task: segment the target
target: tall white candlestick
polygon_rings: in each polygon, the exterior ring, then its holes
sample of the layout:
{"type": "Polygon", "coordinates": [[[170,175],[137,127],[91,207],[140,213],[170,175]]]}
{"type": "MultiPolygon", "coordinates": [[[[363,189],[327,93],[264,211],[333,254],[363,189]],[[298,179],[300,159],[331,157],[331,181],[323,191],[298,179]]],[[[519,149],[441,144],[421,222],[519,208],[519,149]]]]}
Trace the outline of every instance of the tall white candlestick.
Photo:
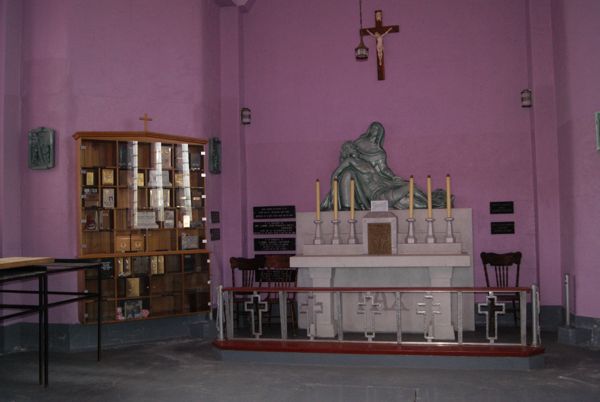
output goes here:
{"type": "Polygon", "coordinates": [[[354,194],[355,188],[355,184],[354,179],[351,179],[350,184],[350,219],[354,220],[355,218],[355,198],[354,194]]]}
{"type": "Polygon", "coordinates": [[[412,174],[409,179],[409,218],[414,218],[414,178],[412,174]]]}
{"type": "Polygon", "coordinates": [[[450,218],[452,217],[452,206],[451,195],[451,191],[450,174],[446,175],[446,201],[447,217],[450,218]]]}
{"type": "Polygon", "coordinates": [[[338,181],[336,178],[333,183],[333,193],[332,197],[333,205],[333,219],[336,220],[338,219],[338,181]]]}
{"type": "Polygon", "coordinates": [[[320,219],[320,182],[318,178],[315,183],[316,201],[316,220],[319,221],[320,219]]]}
{"type": "Polygon", "coordinates": [[[431,177],[429,174],[427,177],[427,216],[428,218],[432,218],[432,200],[431,181],[431,177]]]}

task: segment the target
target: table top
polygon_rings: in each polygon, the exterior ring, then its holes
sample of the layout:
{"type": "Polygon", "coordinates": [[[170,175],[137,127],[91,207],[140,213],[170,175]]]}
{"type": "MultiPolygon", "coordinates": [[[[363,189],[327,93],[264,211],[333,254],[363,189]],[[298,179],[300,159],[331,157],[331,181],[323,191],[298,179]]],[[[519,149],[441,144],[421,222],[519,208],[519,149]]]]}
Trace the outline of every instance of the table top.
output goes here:
{"type": "Polygon", "coordinates": [[[7,257],[3,258],[0,258],[0,270],[5,269],[10,269],[23,267],[35,265],[44,265],[49,264],[54,262],[54,258],[48,257],[7,257]]]}

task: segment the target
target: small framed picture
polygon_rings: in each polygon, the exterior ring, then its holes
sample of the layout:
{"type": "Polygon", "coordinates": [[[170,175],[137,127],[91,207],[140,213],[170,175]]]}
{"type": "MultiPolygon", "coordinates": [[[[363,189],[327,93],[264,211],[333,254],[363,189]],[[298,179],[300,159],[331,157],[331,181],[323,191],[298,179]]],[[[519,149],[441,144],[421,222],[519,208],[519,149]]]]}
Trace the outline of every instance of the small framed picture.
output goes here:
{"type": "Polygon", "coordinates": [[[144,173],[142,172],[138,172],[137,175],[137,186],[139,187],[143,187],[145,182],[144,177],[144,173]]]}
{"type": "Polygon", "coordinates": [[[596,112],[595,115],[596,136],[596,150],[599,151],[600,151],[600,112],[596,112]]]}
{"type": "Polygon", "coordinates": [[[95,176],[93,171],[86,171],[85,174],[85,185],[88,186],[94,186],[95,180],[95,176]]]}
{"type": "Polygon", "coordinates": [[[115,192],[114,188],[105,188],[103,189],[102,190],[102,204],[103,208],[115,208],[115,192]]]}
{"type": "Polygon", "coordinates": [[[114,170],[112,169],[102,169],[102,185],[114,185],[115,183],[114,174],[114,170]]]}
{"type": "Polygon", "coordinates": [[[124,319],[131,319],[142,318],[142,311],[143,307],[142,300],[125,300],[123,308],[124,319]]]}

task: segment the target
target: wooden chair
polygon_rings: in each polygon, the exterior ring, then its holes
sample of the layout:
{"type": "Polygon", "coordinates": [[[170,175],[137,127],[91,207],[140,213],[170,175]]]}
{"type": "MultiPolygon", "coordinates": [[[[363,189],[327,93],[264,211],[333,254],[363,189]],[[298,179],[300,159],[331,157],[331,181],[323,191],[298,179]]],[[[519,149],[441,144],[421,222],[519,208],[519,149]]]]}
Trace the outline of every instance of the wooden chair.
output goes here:
{"type": "MultiPolygon", "coordinates": [[[[232,270],[232,283],[233,287],[237,287],[236,280],[236,276],[239,276],[241,282],[239,286],[244,287],[252,287],[256,284],[255,281],[256,270],[265,266],[265,258],[262,256],[258,256],[254,258],[230,257],[230,266],[232,270]]],[[[248,300],[248,296],[252,293],[248,292],[236,292],[233,299],[234,303],[234,315],[236,323],[239,327],[241,311],[243,313],[243,303],[248,300]]]]}
{"type": "MultiPolygon", "coordinates": [[[[487,287],[518,287],[519,283],[520,265],[522,257],[522,252],[514,252],[501,254],[481,252],[481,257],[483,265],[487,287]]],[[[519,309],[517,307],[519,304],[519,293],[514,293],[511,292],[497,295],[497,301],[512,302],[514,319],[516,325],[518,322],[519,309]]]]}
{"type": "MultiPolygon", "coordinates": [[[[290,256],[284,255],[269,255],[265,257],[265,268],[259,269],[256,273],[256,280],[259,287],[270,288],[294,288],[297,284],[297,268],[290,268],[289,261],[290,256]]],[[[289,314],[289,321],[292,326],[292,331],[295,335],[297,326],[297,305],[295,292],[291,292],[287,294],[286,305],[286,314],[289,314]]],[[[269,303],[269,309],[267,317],[270,324],[273,315],[273,307],[279,303],[279,297],[277,292],[266,292],[264,300],[269,303]]]]}

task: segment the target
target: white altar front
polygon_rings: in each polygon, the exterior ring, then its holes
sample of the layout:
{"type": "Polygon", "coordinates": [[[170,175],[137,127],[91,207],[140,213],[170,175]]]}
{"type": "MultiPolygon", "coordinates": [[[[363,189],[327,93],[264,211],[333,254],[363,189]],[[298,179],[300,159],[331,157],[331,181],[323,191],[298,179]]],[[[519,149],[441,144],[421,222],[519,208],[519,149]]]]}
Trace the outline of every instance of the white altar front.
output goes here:
{"type": "MultiPolygon", "coordinates": [[[[471,209],[453,209],[455,244],[444,245],[446,231],[445,210],[434,210],[434,233],[438,244],[430,245],[424,244],[426,235],[425,210],[415,210],[415,234],[418,244],[405,244],[407,211],[390,211],[398,217],[397,250],[394,255],[367,255],[363,244],[346,244],[349,234],[348,213],[339,212],[341,245],[331,245],[332,228],[331,213],[321,213],[323,244],[319,245],[312,244],[315,234],[314,213],[297,213],[297,255],[291,258],[291,266],[299,268],[298,286],[314,287],[473,287],[471,209]]],[[[433,293],[433,303],[437,306],[433,332],[436,340],[453,340],[457,322],[457,311],[456,298],[447,293],[433,293]]],[[[423,309],[424,293],[403,293],[400,302],[402,331],[408,333],[424,333],[424,315],[418,312],[423,309]]],[[[337,336],[334,318],[334,301],[331,293],[316,293],[315,298],[320,307],[319,313],[315,315],[316,325],[316,336],[325,338],[337,336]]],[[[397,304],[393,294],[374,293],[374,302],[381,304],[381,313],[374,316],[375,332],[395,332],[397,328],[397,304]]],[[[344,331],[365,332],[365,318],[357,307],[363,296],[357,293],[343,295],[342,304],[342,327],[344,331]]],[[[474,330],[474,320],[473,295],[463,296],[463,330],[474,330]]],[[[356,212],[357,226],[357,239],[363,240],[361,221],[367,211],[356,212]]],[[[299,322],[301,327],[306,327],[306,316],[301,314],[299,322]]]]}

